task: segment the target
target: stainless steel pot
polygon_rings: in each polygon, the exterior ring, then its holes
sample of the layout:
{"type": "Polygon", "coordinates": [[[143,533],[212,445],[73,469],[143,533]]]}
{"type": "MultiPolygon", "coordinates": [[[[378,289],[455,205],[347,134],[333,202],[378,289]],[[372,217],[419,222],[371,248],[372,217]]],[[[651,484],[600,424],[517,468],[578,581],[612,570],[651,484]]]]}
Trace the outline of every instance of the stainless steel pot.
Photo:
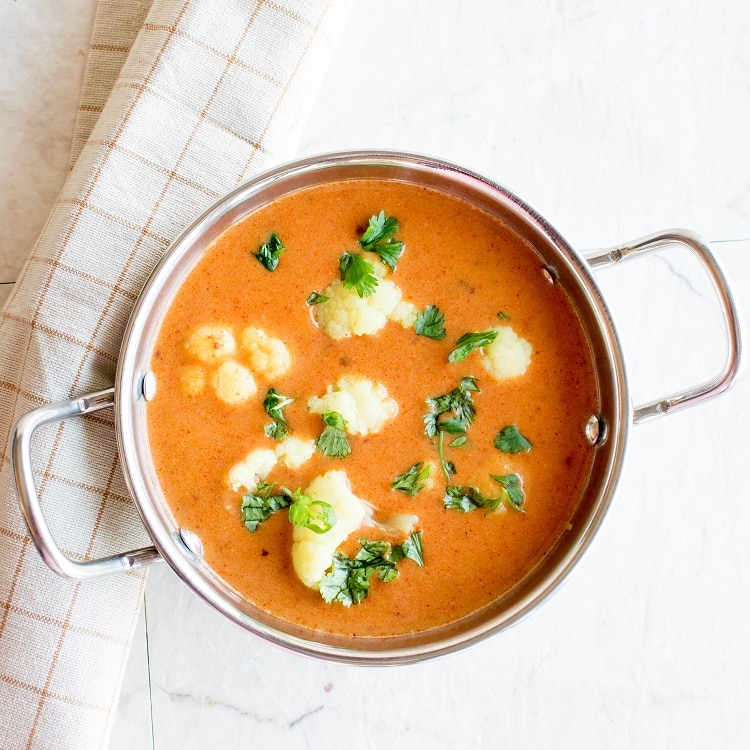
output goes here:
{"type": "Polygon", "coordinates": [[[12,436],[12,459],[20,505],[31,535],[44,560],[56,572],[69,578],[85,579],[142,567],[162,559],[208,604],[249,631],[301,653],[349,663],[402,664],[444,654],[476,642],[519,621],[558,587],[590,543],[606,512],[618,481],[631,424],[661,416],[716,396],[729,388],[740,371],[741,339],[737,312],[725,277],[707,246],[693,233],[672,229],[581,258],[546,220],[504,187],[452,164],[406,153],[352,152],[307,159],[270,171],[239,187],[212,207],[181,235],[154,270],[137,301],[125,333],[114,388],[34,410],[20,419],[12,436]],[[533,571],[511,591],[479,612],[452,624],[420,633],[386,638],[350,638],[311,631],[271,616],[244,600],[204,563],[199,538],[177,525],[154,472],[147,437],[146,410],[155,387],[149,365],[159,328],[176,292],[208,246],[221,233],[259,207],[290,192],[332,181],[371,178],[398,180],[432,187],[463,199],[500,218],[533,246],[545,265],[551,283],[562,284],[581,318],[594,354],[600,408],[587,425],[587,434],[595,449],[594,467],[588,486],[572,521],[572,528],[533,571]],[[673,244],[685,245],[699,257],[710,276],[725,318],[728,355],[720,375],[696,387],[632,408],[621,348],[610,314],[590,270],[617,263],[673,244]],[[45,521],[33,479],[30,445],[33,433],[40,425],[114,406],[119,453],[130,493],[155,546],[86,562],[76,562],[66,557],[56,544],[45,521]]]}

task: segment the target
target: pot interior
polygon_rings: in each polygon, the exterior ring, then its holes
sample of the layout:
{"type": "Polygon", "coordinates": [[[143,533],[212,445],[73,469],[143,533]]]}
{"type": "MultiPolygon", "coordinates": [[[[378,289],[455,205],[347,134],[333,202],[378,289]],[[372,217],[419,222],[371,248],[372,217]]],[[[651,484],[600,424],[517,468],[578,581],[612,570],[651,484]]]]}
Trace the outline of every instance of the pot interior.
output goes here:
{"type": "Polygon", "coordinates": [[[579,558],[601,522],[611,498],[620,471],[630,420],[630,409],[621,352],[611,318],[586,264],[548,223],[506,189],[453,165],[407,154],[359,152],[305,160],[271,171],[240,187],[216,204],[182,234],[155,269],[136,305],[128,325],[118,365],[116,419],[120,453],[131,494],[154,543],[178,575],[211,606],[249,630],[273,642],[309,655],[354,663],[406,663],[445,653],[475,642],[518,621],[557,587],[579,558]],[[508,593],[472,615],[443,627],[407,635],[382,638],[355,638],[328,634],[299,627],[266,613],[243,599],[203,561],[199,540],[188,530],[180,529],[161,490],[149,449],[146,415],[148,391],[153,387],[148,375],[157,334],[177,290],[208,247],[223,231],[260,207],[294,191],[329,182],[375,178],[407,182],[446,192],[473,204],[501,220],[531,246],[546,267],[551,282],[562,286],[580,319],[592,351],[598,392],[599,409],[585,429],[596,449],[589,482],[567,531],[540,564],[508,593]]]}

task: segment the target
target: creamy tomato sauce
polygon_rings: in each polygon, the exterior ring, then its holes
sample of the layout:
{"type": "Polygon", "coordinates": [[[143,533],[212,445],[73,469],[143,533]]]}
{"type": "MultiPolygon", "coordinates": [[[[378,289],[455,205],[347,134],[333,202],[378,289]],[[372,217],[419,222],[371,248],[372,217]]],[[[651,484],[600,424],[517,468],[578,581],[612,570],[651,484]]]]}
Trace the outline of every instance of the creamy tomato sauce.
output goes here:
{"type": "MultiPolygon", "coordinates": [[[[148,409],[150,443],[157,474],[179,525],[200,535],[209,565],[245,598],[270,613],[309,628],[346,635],[383,636],[419,631],[452,622],[499,598],[534,568],[564,533],[587,482],[594,454],[583,433],[586,420],[597,411],[597,393],[591,354],[581,325],[563,289],[544,278],[542,260],[502,222],[465,202],[432,189],[386,181],[346,181],[289,194],[231,227],[211,246],[180,289],[163,322],[151,363],[159,388],[148,409]],[[381,516],[413,512],[423,533],[425,568],[404,559],[397,580],[385,584],[373,577],[369,598],[356,605],[326,604],[318,591],[305,587],[294,573],[291,560],[292,528],[284,509],[250,533],[240,519],[241,494],[228,491],[227,471],[256,447],[276,448],[277,443],[263,433],[269,418],[261,405],[269,386],[298,399],[284,411],[295,436],[315,439],[322,430],[321,416],[307,413],[307,400],[344,375],[361,375],[382,383],[399,406],[398,416],[375,435],[349,437],[352,454],[340,460],[317,453],[298,470],[276,465],[267,479],[296,490],[330,469],[345,469],[355,495],[373,504],[381,516]],[[419,309],[436,304],[445,315],[447,337],[434,341],[390,321],[377,335],[332,340],[318,327],[306,298],[338,277],[338,259],[344,250],[355,251],[369,217],[382,209],[399,220],[405,249],[395,272],[387,275],[419,309]],[[431,474],[435,485],[412,498],[389,488],[394,478],[421,460],[437,464],[435,442],[424,434],[425,398],[451,391],[465,375],[477,378],[481,392],[473,395],[477,413],[466,446],[448,451],[458,470],[454,484],[473,484],[497,494],[487,475],[515,473],[524,478],[524,514],[508,509],[462,513],[442,507],[446,482],[439,469],[431,474]],[[177,373],[189,362],[184,345],[191,332],[208,322],[228,325],[238,333],[251,324],[284,341],[292,356],[291,370],[271,383],[257,377],[258,392],[248,403],[234,407],[220,401],[209,388],[199,396],[183,395],[177,373]],[[534,347],[526,374],[509,380],[494,380],[481,364],[481,353],[473,352],[463,362],[449,363],[447,357],[460,335],[497,326],[499,310],[509,316],[508,324],[534,347]],[[504,455],[492,444],[497,431],[513,423],[534,445],[529,453],[504,455]],[[252,255],[272,232],[279,234],[285,246],[278,268],[270,273],[252,255]]],[[[357,537],[378,538],[376,530],[364,529],[343,549],[353,553],[357,537]]]]}

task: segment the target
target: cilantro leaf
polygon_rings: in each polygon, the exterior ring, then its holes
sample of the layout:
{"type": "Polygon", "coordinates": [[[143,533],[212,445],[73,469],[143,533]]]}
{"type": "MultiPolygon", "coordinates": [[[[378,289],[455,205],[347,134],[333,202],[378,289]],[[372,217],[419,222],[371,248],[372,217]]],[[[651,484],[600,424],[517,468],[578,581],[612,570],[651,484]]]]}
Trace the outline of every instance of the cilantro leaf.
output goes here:
{"type": "Polygon", "coordinates": [[[368,227],[361,236],[359,241],[363,248],[367,250],[380,243],[391,241],[400,228],[398,220],[393,217],[386,216],[384,210],[381,210],[378,215],[373,215],[369,220],[368,227]]]}
{"type": "Polygon", "coordinates": [[[494,510],[497,506],[492,499],[485,497],[478,488],[473,486],[466,486],[448,485],[443,499],[444,507],[448,509],[452,509],[465,513],[480,508],[490,507],[490,510],[494,510]]]}
{"type": "Polygon", "coordinates": [[[479,392],[476,378],[470,377],[465,377],[460,380],[459,386],[448,393],[438,396],[427,397],[426,402],[430,411],[424,415],[425,432],[429,438],[437,437],[438,456],[446,481],[450,482],[450,476],[456,474],[455,463],[446,460],[444,449],[444,434],[464,437],[476,414],[476,410],[473,400],[472,393],[479,392]]]}
{"type": "Polygon", "coordinates": [[[521,480],[518,474],[515,473],[506,475],[490,475],[493,480],[497,482],[502,486],[505,493],[501,499],[505,502],[509,502],[512,507],[517,510],[521,510],[525,497],[521,484],[521,480]]]}
{"type": "Polygon", "coordinates": [[[285,248],[282,241],[277,234],[271,233],[267,242],[261,245],[258,252],[253,254],[264,267],[270,271],[274,271],[278,266],[281,254],[285,248]]]}
{"type": "Polygon", "coordinates": [[[465,377],[460,380],[459,388],[465,391],[476,392],[481,392],[477,384],[477,379],[472,377],[465,377]]]}
{"type": "Polygon", "coordinates": [[[464,360],[473,350],[481,348],[488,345],[494,341],[498,334],[497,330],[490,330],[483,332],[473,332],[464,334],[457,340],[455,348],[449,353],[448,358],[449,362],[456,362],[464,360]]]}
{"type": "Polygon", "coordinates": [[[410,467],[404,474],[398,475],[391,485],[391,490],[397,490],[413,498],[420,491],[426,487],[426,481],[430,475],[430,465],[420,462],[410,467]]]}
{"type": "Polygon", "coordinates": [[[415,331],[419,335],[431,338],[439,341],[444,339],[446,335],[446,330],[444,326],[444,316],[437,306],[432,305],[428,305],[423,312],[418,312],[414,327],[415,331]]]}
{"type": "Polygon", "coordinates": [[[466,431],[467,425],[463,419],[457,418],[450,418],[445,420],[439,424],[439,429],[443,432],[454,435],[464,435],[466,431]]]}
{"type": "Polygon", "coordinates": [[[264,425],[264,434],[268,437],[281,442],[281,441],[285,440],[288,434],[288,428],[283,424],[279,422],[272,422],[264,425]]]}
{"type": "Polygon", "coordinates": [[[399,222],[393,217],[388,217],[382,209],[379,214],[370,217],[368,227],[359,239],[360,244],[365,251],[377,253],[383,263],[389,267],[391,271],[395,271],[396,264],[404,250],[404,243],[394,240],[394,236],[400,229],[399,222]]]}
{"type": "Polygon", "coordinates": [[[311,306],[323,303],[329,299],[329,297],[318,293],[314,291],[307,297],[306,303],[311,306]]]}
{"type": "Polygon", "coordinates": [[[424,567],[424,554],[422,542],[422,529],[410,534],[408,538],[399,546],[394,548],[389,559],[393,560],[397,557],[401,556],[413,560],[420,567],[424,567]]]}
{"type": "Polygon", "coordinates": [[[444,507],[466,513],[483,507],[489,513],[495,510],[503,503],[515,510],[523,512],[522,507],[525,497],[521,485],[521,479],[516,473],[506,475],[489,475],[493,480],[501,485],[501,493],[495,498],[485,496],[476,486],[466,486],[448,485],[443,500],[444,507]]]}
{"type": "Polygon", "coordinates": [[[335,509],[329,503],[315,499],[302,493],[301,488],[290,494],[293,502],[289,509],[289,519],[294,525],[306,528],[317,534],[322,534],[327,532],[336,524],[337,520],[335,509]]]}
{"type": "Polygon", "coordinates": [[[276,485],[272,483],[258,482],[255,493],[249,493],[243,497],[241,508],[241,518],[246,528],[251,532],[255,532],[260,524],[266,521],[273,513],[290,505],[291,500],[283,490],[277,493],[274,492],[276,485]]]}
{"type": "Polygon", "coordinates": [[[363,298],[373,294],[378,285],[378,280],[372,265],[360,255],[344,252],[339,259],[339,263],[340,277],[345,287],[355,289],[359,297],[363,298]]]}
{"type": "Polygon", "coordinates": [[[510,320],[510,316],[503,311],[499,311],[497,314],[497,317],[502,320],[510,320]]]}
{"type": "Polygon", "coordinates": [[[397,262],[403,252],[404,246],[404,242],[391,242],[379,245],[375,248],[366,248],[366,249],[377,253],[383,263],[390,268],[391,271],[395,271],[397,262]]]}
{"type": "Polygon", "coordinates": [[[446,394],[428,397],[426,401],[430,411],[424,418],[426,435],[433,438],[441,428],[453,434],[457,434],[466,430],[474,420],[476,414],[476,410],[471,393],[479,392],[476,379],[472,377],[465,377],[460,381],[459,386],[446,394]],[[440,422],[439,418],[444,414],[453,412],[454,418],[440,422]],[[464,429],[457,429],[459,425],[464,429]],[[447,423],[447,427],[442,426],[447,423]]]}
{"type": "Polygon", "coordinates": [[[332,560],[331,570],[325,574],[320,583],[319,589],[322,597],[328,603],[338,601],[348,608],[354,603],[359,603],[369,594],[369,578],[363,579],[355,574],[351,560],[341,553],[335,553],[332,560]]]}
{"type": "Polygon", "coordinates": [[[504,453],[511,454],[516,454],[531,451],[532,445],[519,431],[516,425],[512,424],[504,427],[499,431],[494,440],[494,444],[496,448],[504,453]]]}
{"type": "Polygon", "coordinates": [[[291,429],[283,414],[283,409],[294,401],[295,399],[281,394],[272,387],[268,391],[263,403],[264,408],[268,415],[273,419],[272,423],[265,425],[264,431],[267,436],[283,442],[291,429]]]}
{"type": "Polygon", "coordinates": [[[323,431],[316,441],[316,446],[317,450],[327,456],[331,457],[342,458],[348,456],[351,452],[351,448],[345,433],[346,421],[338,412],[330,411],[323,413],[322,417],[325,427],[323,431]]]}
{"type": "MultiPolygon", "coordinates": [[[[338,601],[347,607],[359,603],[369,595],[372,575],[377,574],[380,580],[387,583],[398,577],[396,565],[397,559],[393,559],[391,546],[388,542],[360,540],[360,549],[353,559],[337,552],[333,555],[331,570],[320,581],[320,594],[327,603],[338,601]]],[[[421,539],[419,545],[421,551],[421,539]]]]}

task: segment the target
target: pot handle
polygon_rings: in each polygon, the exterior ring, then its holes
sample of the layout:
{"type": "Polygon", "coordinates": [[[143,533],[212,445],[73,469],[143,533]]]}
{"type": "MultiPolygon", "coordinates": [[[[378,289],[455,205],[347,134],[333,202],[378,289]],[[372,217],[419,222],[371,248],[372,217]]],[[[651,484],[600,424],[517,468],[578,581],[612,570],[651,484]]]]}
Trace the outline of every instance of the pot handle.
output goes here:
{"type": "Polygon", "coordinates": [[[155,547],[151,546],[103,558],[82,562],[73,561],[63,553],[54,540],[42,510],[33,475],[31,444],[33,434],[42,425],[93,412],[114,406],[114,387],[73,399],[40,407],[22,416],[16,424],[11,440],[12,462],[13,472],[19,503],[31,537],[47,565],[55,572],[63,577],[81,580],[104,576],[112,573],[141,568],[162,559],[155,547]]]}
{"type": "Polygon", "coordinates": [[[691,388],[634,408],[634,423],[640,423],[710,399],[722,393],[732,386],[740,371],[742,356],[742,341],[740,319],[726,278],[717,260],[708,247],[695,233],[681,229],[673,229],[646,236],[610,249],[587,254],[585,258],[593,270],[604,267],[675,244],[687,247],[699,258],[708,273],[722,308],[726,327],[725,333],[728,344],[728,354],[723,370],[713,379],[691,388]]]}

